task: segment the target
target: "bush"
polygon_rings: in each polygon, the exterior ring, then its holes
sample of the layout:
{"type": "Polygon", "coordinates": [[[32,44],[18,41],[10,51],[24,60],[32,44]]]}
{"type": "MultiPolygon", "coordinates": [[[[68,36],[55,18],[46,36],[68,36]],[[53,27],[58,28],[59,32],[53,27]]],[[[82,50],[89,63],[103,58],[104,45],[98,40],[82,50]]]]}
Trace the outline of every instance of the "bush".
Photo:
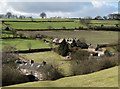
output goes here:
{"type": "Polygon", "coordinates": [[[18,59],[18,56],[14,53],[15,49],[15,48],[11,46],[7,46],[3,48],[2,51],[2,63],[6,63],[15,62],[16,59],[18,59]]]}
{"type": "Polygon", "coordinates": [[[71,70],[73,73],[73,75],[77,75],[84,74],[92,73],[97,71],[105,69],[119,65],[118,64],[118,55],[114,55],[116,56],[108,57],[104,57],[98,60],[99,59],[95,59],[81,60],[72,60],[71,62],[71,66],[72,66],[71,70]]]}
{"type": "Polygon", "coordinates": [[[89,56],[89,52],[81,50],[77,50],[77,51],[74,52],[74,50],[71,54],[71,58],[74,60],[87,60],[89,56]]]}
{"type": "Polygon", "coordinates": [[[105,53],[105,55],[109,57],[112,56],[112,52],[111,52],[108,50],[106,50],[105,53]]]}
{"type": "Polygon", "coordinates": [[[6,27],[5,29],[6,31],[10,31],[9,27],[6,27]]]}
{"type": "Polygon", "coordinates": [[[101,28],[102,27],[105,25],[101,24],[101,28]]]}
{"type": "Polygon", "coordinates": [[[94,59],[89,59],[91,60],[84,60],[80,61],[82,60],[76,60],[78,61],[73,60],[71,61],[72,69],[71,71],[73,72],[73,75],[79,75],[91,73],[96,71],[100,70],[98,64],[97,66],[98,62],[97,64],[98,61],[94,59]]]}
{"type": "Polygon", "coordinates": [[[98,60],[98,63],[100,64],[98,64],[101,70],[104,69],[105,69],[119,65],[118,64],[118,59],[115,55],[114,57],[104,57],[104,59],[100,60],[98,60]]]}
{"type": "Polygon", "coordinates": [[[65,25],[64,27],[63,25],[62,29],[66,29],[65,25]]]}

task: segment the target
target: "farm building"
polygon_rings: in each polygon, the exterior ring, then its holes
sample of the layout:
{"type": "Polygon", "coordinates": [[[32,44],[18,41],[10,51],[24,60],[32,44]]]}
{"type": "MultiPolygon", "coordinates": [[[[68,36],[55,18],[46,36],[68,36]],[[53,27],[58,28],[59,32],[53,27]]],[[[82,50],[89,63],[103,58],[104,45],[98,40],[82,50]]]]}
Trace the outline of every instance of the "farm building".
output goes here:
{"type": "Polygon", "coordinates": [[[103,56],[105,53],[106,49],[104,48],[99,48],[99,50],[95,50],[95,48],[90,48],[86,49],[83,49],[91,53],[90,55],[93,56],[103,56]]]}
{"type": "MultiPolygon", "coordinates": [[[[53,38],[53,43],[60,44],[64,39],[62,38],[55,38],[54,40],[53,38]]],[[[74,38],[76,39],[72,38],[65,38],[65,40],[68,44],[71,44],[73,41],[74,39],[75,41],[79,39],[74,38]]]]}
{"type": "Polygon", "coordinates": [[[34,76],[34,79],[31,80],[49,80],[53,79],[54,70],[52,65],[48,64],[47,63],[43,61],[42,63],[34,63],[34,61],[29,61],[31,62],[20,62],[22,63],[18,62],[17,61],[18,65],[18,68],[22,74],[26,75],[27,76],[34,76]]]}
{"type": "Polygon", "coordinates": [[[55,38],[54,40],[53,38],[53,43],[58,44],[60,44],[61,43],[59,38],[55,38]]]}

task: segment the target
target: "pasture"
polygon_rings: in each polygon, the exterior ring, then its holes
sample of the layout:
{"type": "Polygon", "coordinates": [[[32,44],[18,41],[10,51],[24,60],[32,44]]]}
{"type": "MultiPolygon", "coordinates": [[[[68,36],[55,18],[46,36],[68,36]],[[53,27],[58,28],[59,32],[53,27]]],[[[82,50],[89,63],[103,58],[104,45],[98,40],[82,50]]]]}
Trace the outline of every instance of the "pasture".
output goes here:
{"type": "MultiPolygon", "coordinates": [[[[3,21],[7,20],[26,21],[31,21],[31,22],[9,22],[5,22],[6,25],[5,26],[10,26],[10,27],[15,29],[18,30],[17,33],[21,33],[26,35],[24,36],[40,34],[38,35],[44,35],[46,40],[52,38],[57,38],[55,37],[62,38],[78,38],[78,39],[86,41],[86,43],[95,45],[97,44],[116,43],[118,40],[118,33],[120,32],[108,31],[104,31],[80,30],[82,31],[74,30],[75,31],[64,30],[52,31],[54,30],[48,31],[44,30],[46,29],[50,30],[51,29],[70,29],[72,28],[87,27],[79,22],[81,21],[75,20],[72,22],[33,22],[32,21],[63,21],[67,20],[71,21],[74,19],[27,19],[29,18],[26,19],[6,19],[3,21]],[[40,30],[42,29],[44,31],[26,31],[24,30],[29,29],[35,30],[36,29],[40,30]],[[21,31],[20,31],[17,29],[21,29],[25,31],[21,31]]],[[[84,75],[75,76],[71,77],[67,77],[53,81],[46,81],[30,82],[22,84],[19,84],[11,86],[10,87],[55,87],[118,87],[118,75],[117,70],[118,72],[118,67],[115,67],[108,69],[93,73],[84,75]]],[[[52,65],[58,67],[59,71],[65,76],[69,76],[73,75],[71,62],[58,54],[52,51],[50,51],[48,52],[29,53],[25,54],[19,54],[20,58],[24,60],[29,60],[31,59],[38,63],[44,61],[55,65],[52,65]]],[[[19,38],[15,38],[13,39],[0,39],[0,47],[2,48],[6,46],[12,46],[16,48],[16,50],[26,50],[31,49],[50,48],[52,44],[48,44],[42,41],[43,40],[24,39],[19,38]]],[[[92,26],[101,26],[101,24],[104,24],[104,26],[116,26],[114,25],[119,23],[118,22],[117,20],[92,20],[90,24],[92,26]]],[[[4,37],[13,37],[13,34],[8,32],[6,32],[4,31],[2,35],[4,37]]],[[[5,28],[4,26],[2,27],[5,28]]]]}
{"type": "Polygon", "coordinates": [[[6,22],[8,25],[9,26],[15,29],[25,29],[23,30],[28,29],[33,29],[31,30],[40,29],[44,29],[42,30],[47,29],[55,29],[53,28],[58,29],[62,29],[64,27],[68,29],[72,28],[76,28],[74,27],[79,28],[79,26],[83,26],[78,23],[70,22],[6,22]]]}
{"type": "MultiPolygon", "coordinates": [[[[44,35],[49,37],[53,37],[56,38],[54,37],[63,38],[74,38],[85,39],[87,43],[96,44],[111,43],[117,42],[118,40],[118,32],[108,31],[33,31],[35,32],[29,31],[25,31],[23,32],[27,34],[39,34],[44,35]]],[[[22,31],[17,32],[19,33],[23,33],[22,31]]]]}
{"type": "Polygon", "coordinates": [[[29,48],[30,47],[32,48],[30,49],[34,49],[45,48],[50,48],[49,44],[47,44],[40,40],[36,40],[24,39],[1,39],[0,41],[2,41],[2,47],[9,46],[15,47],[17,50],[28,50],[29,48]]]}
{"type": "MultiPolygon", "coordinates": [[[[33,21],[74,21],[72,22],[34,22],[33,23],[30,19],[26,19],[20,20],[21,19],[17,19],[14,21],[19,21],[17,22],[6,22],[4,23],[11,27],[17,30],[18,29],[24,29],[22,30],[31,29],[33,30],[38,29],[42,30],[45,29],[61,29],[65,28],[68,29],[72,29],[82,27],[86,28],[86,26],[79,22],[81,21],[77,20],[65,19],[34,19],[33,21]],[[31,21],[31,22],[19,22],[20,21],[31,21]]],[[[116,25],[117,23],[118,25],[118,20],[91,20],[91,21],[90,25],[93,26],[101,26],[103,24],[105,26],[109,26],[107,27],[111,26],[115,27],[116,25]]]]}
{"type": "MultiPolygon", "coordinates": [[[[76,76],[71,77],[67,77],[59,79],[55,81],[46,81],[30,82],[22,84],[20,84],[9,86],[9,88],[12,87],[14,87],[14,89],[17,89],[17,87],[118,87],[118,68],[117,66],[112,68],[107,69],[97,72],[89,74],[76,76]]],[[[7,87],[5,88],[7,89],[7,87]]]]}

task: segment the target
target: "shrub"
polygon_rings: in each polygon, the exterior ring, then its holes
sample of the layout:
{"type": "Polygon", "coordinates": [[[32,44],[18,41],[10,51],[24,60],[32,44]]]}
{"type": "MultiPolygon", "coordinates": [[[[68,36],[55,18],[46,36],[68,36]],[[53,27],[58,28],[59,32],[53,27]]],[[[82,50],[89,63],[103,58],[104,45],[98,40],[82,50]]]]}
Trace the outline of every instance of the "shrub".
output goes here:
{"type": "Polygon", "coordinates": [[[100,69],[103,70],[101,69],[105,69],[119,65],[118,64],[118,60],[116,56],[112,57],[104,57],[104,59],[100,60],[98,60],[100,69]]]}
{"type": "Polygon", "coordinates": [[[115,24],[116,27],[119,27],[119,24],[115,24]]]}
{"type": "Polygon", "coordinates": [[[22,33],[20,33],[18,34],[20,38],[24,38],[24,34],[22,33]]]}
{"type": "Polygon", "coordinates": [[[6,27],[5,29],[6,31],[10,31],[9,27],[6,27]]]}
{"type": "Polygon", "coordinates": [[[87,60],[89,56],[89,52],[81,50],[77,50],[76,52],[72,52],[71,54],[71,58],[74,60],[87,60]]]}
{"type": "Polygon", "coordinates": [[[106,50],[105,53],[105,55],[109,57],[112,56],[112,52],[111,52],[108,50],[106,50]]]}
{"type": "Polygon", "coordinates": [[[63,25],[62,29],[66,29],[65,25],[64,27],[63,25]]]}
{"type": "Polygon", "coordinates": [[[15,49],[15,48],[11,46],[7,46],[3,48],[2,51],[2,63],[7,63],[14,62],[17,58],[18,60],[18,56],[14,53],[15,49]]]}
{"type": "Polygon", "coordinates": [[[73,75],[87,74],[90,73],[105,69],[119,65],[118,64],[118,55],[114,55],[116,56],[108,57],[104,57],[98,60],[99,59],[95,59],[81,60],[72,60],[71,63],[71,68],[72,66],[71,70],[73,73],[73,75]]]}
{"type": "Polygon", "coordinates": [[[97,61],[98,60],[92,59],[88,60],[84,60],[80,61],[82,60],[79,60],[75,61],[77,60],[72,60],[71,62],[72,68],[71,69],[73,70],[71,70],[73,73],[73,75],[79,75],[91,73],[96,71],[100,70],[98,65],[96,64],[98,64],[97,61]]]}
{"type": "Polygon", "coordinates": [[[52,29],[53,27],[50,25],[49,24],[48,29],[52,29]]]}
{"type": "Polygon", "coordinates": [[[102,27],[105,25],[101,24],[101,28],[102,27]]]}

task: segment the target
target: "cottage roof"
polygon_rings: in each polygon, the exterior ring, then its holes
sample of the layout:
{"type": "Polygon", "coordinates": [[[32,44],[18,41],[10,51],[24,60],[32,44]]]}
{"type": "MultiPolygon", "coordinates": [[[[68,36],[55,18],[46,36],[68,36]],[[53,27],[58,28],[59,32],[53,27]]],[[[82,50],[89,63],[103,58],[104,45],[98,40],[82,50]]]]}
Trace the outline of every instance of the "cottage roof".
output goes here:
{"type": "Polygon", "coordinates": [[[26,64],[19,65],[20,70],[21,69],[25,69],[35,71],[40,71],[38,72],[50,70],[52,67],[53,66],[49,64],[45,64],[45,65],[42,63],[35,63],[29,64],[31,63],[24,63],[26,64]]]}

